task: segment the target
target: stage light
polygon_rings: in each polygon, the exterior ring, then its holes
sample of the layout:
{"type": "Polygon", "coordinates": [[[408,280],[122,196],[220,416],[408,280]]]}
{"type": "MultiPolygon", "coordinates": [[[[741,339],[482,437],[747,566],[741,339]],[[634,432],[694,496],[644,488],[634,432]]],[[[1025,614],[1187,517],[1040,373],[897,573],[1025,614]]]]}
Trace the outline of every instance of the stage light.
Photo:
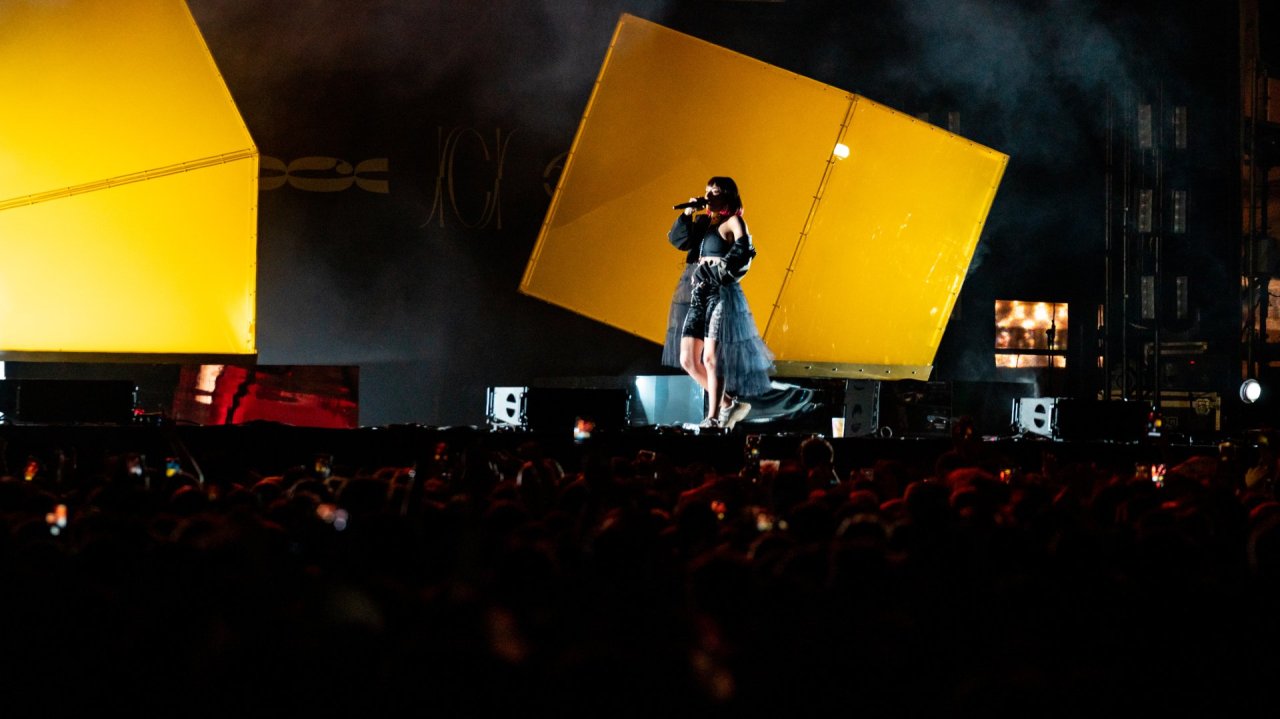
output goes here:
{"type": "Polygon", "coordinates": [[[1174,143],[1176,149],[1183,150],[1187,149],[1187,134],[1188,130],[1187,123],[1187,106],[1175,106],[1173,111],[1174,143]]]}
{"type": "Polygon", "coordinates": [[[1149,233],[1153,231],[1153,190],[1149,189],[1140,189],[1138,193],[1137,223],[1137,231],[1141,233],[1149,233]]]}
{"type": "Polygon", "coordinates": [[[837,143],[833,152],[834,156],[839,159],[848,159],[850,151],[848,146],[842,143],[837,143]]]}
{"type": "Polygon", "coordinates": [[[1256,379],[1249,378],[1242,383],[1239,389],[1239,395],[1242,401],[1247,404],[1251,404],[1255,402],[1261,397],[1262,391],[1262,386],[1256,379]]]}

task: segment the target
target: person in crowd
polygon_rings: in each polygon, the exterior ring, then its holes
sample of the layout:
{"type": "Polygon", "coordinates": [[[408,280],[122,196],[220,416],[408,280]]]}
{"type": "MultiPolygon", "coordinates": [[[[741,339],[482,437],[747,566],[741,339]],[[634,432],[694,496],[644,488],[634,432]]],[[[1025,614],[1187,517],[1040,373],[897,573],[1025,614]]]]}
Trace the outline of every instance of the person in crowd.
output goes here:
{"type": "Polygon", "coordinates": [[[879,475],[851,493],[807,490],[813,470],[829,482],[831,453],[821,442],[806,442],[797,460],[755,477],[697,456],[639,464],[602,446],[565,474],[552,447],[505,450],[460,441],[447,458],[416,464],[425,482],[416,502],[396,499],[405,469],[399,464],[353,466],[338,492],[285,464],[174,485],[115,471],[123,462],[83,463],[60,476],[0,477],[0,582],[0,634],[10,651],[0,654],[11,705],[25,697],[91,713],[105,695],[127,696],[147,713],[219,716],[253,707],[375,715],[426,704],[447,714],[504,714],[530,707],[559,715],[600,715],[623,704],[643,716],[691,710],[729,716],[775,714],[800,705],[811,711],[892,716],[964,713],[1087,715],[1102,699],[1115,705],[1233,715],[1268,695],[1280,658],[1271,648],[1280,640],[1280,503],[1243,487],[1247,463],[1226,468],[1214,454],[1173,461],[1162,484],[1107,467],[1116,446],[1057,455],[1053,472],[1021,472],[1002,480],[975,466],[952,468],[946,478],[927,476],[947,447],[913,449],[910,458],[867,457],[879,475]]]}
{"type": "Polygon", "coordinates": [[[831,490],[839,485],[839,477],[835,470],[835,455],[834,448],[831,442],[820,436],[813,436],[805,439],[799,444],[799,460],[806,474],[808,487],[811,491],[818,490],[831,490]]]}

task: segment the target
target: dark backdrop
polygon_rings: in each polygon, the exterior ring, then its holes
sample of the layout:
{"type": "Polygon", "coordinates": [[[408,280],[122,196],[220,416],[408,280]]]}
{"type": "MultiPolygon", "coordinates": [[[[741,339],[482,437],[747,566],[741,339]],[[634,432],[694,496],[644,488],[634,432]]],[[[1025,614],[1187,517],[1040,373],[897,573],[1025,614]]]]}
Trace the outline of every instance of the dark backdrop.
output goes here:
{"type": "MultiPolygon", "coordinates": [[[[993,380],[991,306],[995,298],[1070,300],[1083,308],[1102,301],[1106,106],[1119,98],[1161,90],[1189,101],[1197,155],[1192,176],[1207,187],[1229,186],[1235,176],[1235,14],[1189,2],[958,0],[781,1],[685,0],[295,1],[188,0],[191,8],[264,159],[259,232],[258,346],[260,363],[360,365],[361,423],[475,424],[483,421],[486,386],[532,384],[550,378],[661,373],[658,346],[518,293],[518,283],[619,13],[629,12],[939,123],[958,111],[962,135],[1010,154],[1011,160],[937,362],[936,379],[993,380]]],[[[1207,270],[1206,297],[1232,296],[1236,212],[1221,198],[1193,215],[1192,253],[1207,270]]],[[[730,117],[707,108],[708,133],[730,117]]],[[[687,197],[691,188],[672,188],[672,197],[687,197]]]]}

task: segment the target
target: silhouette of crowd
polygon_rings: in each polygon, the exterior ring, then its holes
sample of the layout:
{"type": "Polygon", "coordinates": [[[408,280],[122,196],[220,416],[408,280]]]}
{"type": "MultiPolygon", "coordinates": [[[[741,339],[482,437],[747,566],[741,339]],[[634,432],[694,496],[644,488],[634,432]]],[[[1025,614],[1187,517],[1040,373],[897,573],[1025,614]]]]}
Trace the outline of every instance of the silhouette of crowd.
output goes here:
{"type": "Polygon", "coordinates": [[[645,450],[628,457],[590,446],[569,458],[553,457],[533,438],[496,450],[479,441],[440,442],[413,466],[332,466],[305,457],[280,473],[195,477],[190,467],[140,466],[134,454],[111,454],[98,464],[0,478],[0,670],[10,702],[31,702],[44,713],[228,716],[263,713],[383,716],[408,709],[426,715],[660,716],[961,715],[1062,716],[1234,713],[1267,706],[1275,686],[1280,590],[1280,521],[1273,434],[1214,447],[1169,467],[1060,460],[1046,441],[1037,467],[1019,467],[961,431],[946,452],[838,471],[833,445],[815,436],[776,462],[747,462],[734,472],[645,450]]]}

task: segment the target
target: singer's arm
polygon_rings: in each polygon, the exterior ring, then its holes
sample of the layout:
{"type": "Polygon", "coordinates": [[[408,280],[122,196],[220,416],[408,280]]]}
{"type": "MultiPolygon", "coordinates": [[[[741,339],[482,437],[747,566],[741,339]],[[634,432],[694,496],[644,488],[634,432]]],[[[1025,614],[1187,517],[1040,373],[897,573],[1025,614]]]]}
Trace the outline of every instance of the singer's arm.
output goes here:
{"type": "Polygon", "coordinates": [[[728,230],[733,236],[733,243],[726,252],[724,259],[725,279],[731,281],[741,280],[745,275],[750,264],[756,253],[744,220],[739,217],[729,221],[728,230]]]}
{"type": "Polygon", "coordinates": [[[681,213],[677,217],[668,233],[668,238],[670,242],[676,249],[687,252],[694,250],[700,237],[694,231],[696,221],[688,214],[681,213]]]}

